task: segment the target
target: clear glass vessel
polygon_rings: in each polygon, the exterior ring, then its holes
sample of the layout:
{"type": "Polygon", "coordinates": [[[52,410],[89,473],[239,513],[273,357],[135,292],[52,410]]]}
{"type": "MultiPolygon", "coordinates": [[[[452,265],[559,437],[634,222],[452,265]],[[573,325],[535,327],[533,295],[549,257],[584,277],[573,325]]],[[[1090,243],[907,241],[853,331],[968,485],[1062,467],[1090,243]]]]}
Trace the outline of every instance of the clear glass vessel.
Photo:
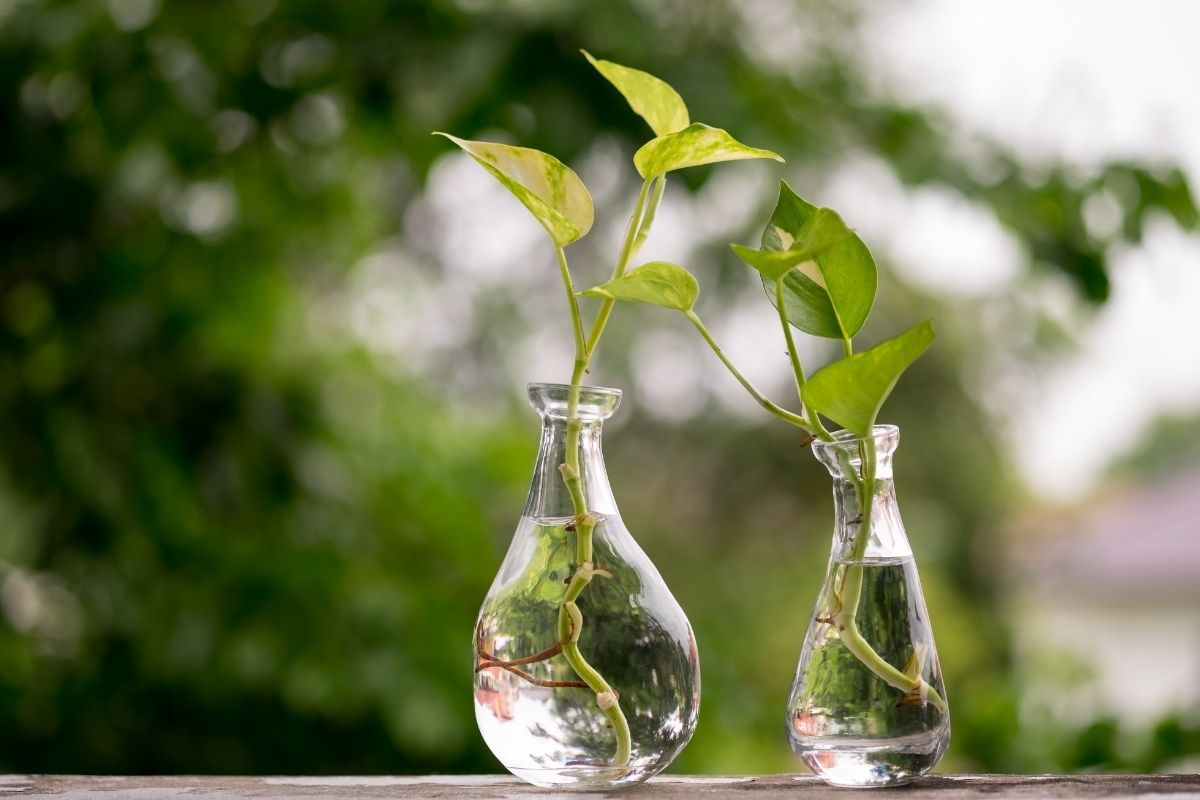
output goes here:
{"type": "Polygon", "coordinates": [[[842,432],[831,442],[813,442],[814,453],[834,478],[835,522],[830,562],[806,635],[788,705],[787,728],[790,745],[814,773],[830,784],[855,787],[896,785],[910,782],[929,771],[943,757],[949,741],[950,723],[940,665],[913,556],[898,509],[892,477],[892,458],[900,437],[897,427],[880,425],[867,440],[842,432]]]}
{"type": "Polygon", "coordinates": [[[601,449],[602,424],[617,408],[621,395],[618,390],[582,387],[572,422],[570,385],[530,384],[531,403],[542,419],[541,442],[527,503],[506,556],[482,606],[474,635],[474,697],[478,724],[487,745],[509,771],[528,782],[545,787],[607,788],[642,781],[666,768],[692,737],[698,718],[700,686],[698,654],[691,626],[657,571],[623,524],[610,488],[601,449]]]}

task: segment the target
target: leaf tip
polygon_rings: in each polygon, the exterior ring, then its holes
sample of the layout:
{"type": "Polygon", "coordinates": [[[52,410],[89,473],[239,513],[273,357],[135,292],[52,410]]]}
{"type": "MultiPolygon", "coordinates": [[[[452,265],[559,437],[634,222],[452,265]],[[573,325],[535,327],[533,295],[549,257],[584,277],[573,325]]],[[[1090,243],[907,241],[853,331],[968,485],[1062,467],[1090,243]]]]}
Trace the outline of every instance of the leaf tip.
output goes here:
{"type": "Polygon", "coordinates": [[[594,66],[597,66],[598,60],[591,55],[586,49],[580,47],[580,52],[588,61],[588,62],[594,66]]]}
{"type": "Polygon", "coordinates": [[[738,243],[731,243],[730,245],[731,249],[739,258],[747,263],[750,263],[749,259],[753,257],[757,252],[755,249],[738,243]]]}
{"type": "Polygon", "coordinates": [[[577,295],[583,297],[605,299],[615,299],[612,294],[600,286],[596,286],[586,290],[578,291],[577,295]]]}

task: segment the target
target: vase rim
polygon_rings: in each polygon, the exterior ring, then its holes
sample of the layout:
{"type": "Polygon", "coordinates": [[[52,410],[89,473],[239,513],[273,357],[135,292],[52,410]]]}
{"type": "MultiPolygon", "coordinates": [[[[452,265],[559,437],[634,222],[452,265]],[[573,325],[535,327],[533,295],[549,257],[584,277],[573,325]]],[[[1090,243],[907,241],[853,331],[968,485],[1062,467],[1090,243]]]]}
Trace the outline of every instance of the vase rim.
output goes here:
{"type": "MultiPolygon", "coordinates": [[[[572,385],[559,383],[530,382],[528,386],[530,405],[543,417],[554,419],[567,419],[572,385]]],[[[623,394],[620,389],[580,385],[577,409],[577,417],[586,422],[602,421],[611,417],[619,405],[623,394]]]]}
{"type": "Polygon", "coordinates": [[[878,444],[892,442],[894,450],[894,442],[899,438],[899,426],[892,424],[876,424],[873,428],[871,437],[861,436],[850,430],[844,429],[832,433],[834,441],[827,441],[815,439],[812,444],[814,451],[818,452],[829,449],[844,447],[849,444],[853,444],[870,439],[878,444]]]}
{"type": "MultiPolygon", "coordinates": [[[[565,392],[569,392],[573,385],[555,382],[546,382],[532,381],[527,384],[527,388],[531,393],[535,391],[546,390],[560,390],[565,392]]],[[[580,391],[592,394],[605,395],[620,398],[623,394],[622,389],[607,387],[595,386],[584,384],[580,384],[580,391]]]]}

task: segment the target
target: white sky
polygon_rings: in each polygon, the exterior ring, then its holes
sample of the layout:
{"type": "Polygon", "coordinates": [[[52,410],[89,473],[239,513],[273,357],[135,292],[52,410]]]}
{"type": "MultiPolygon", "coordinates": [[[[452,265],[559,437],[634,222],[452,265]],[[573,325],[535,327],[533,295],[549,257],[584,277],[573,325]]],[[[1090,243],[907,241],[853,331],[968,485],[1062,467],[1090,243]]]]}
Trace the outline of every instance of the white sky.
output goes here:
{"type": "MultiPolygon", "coordinates": [[[[1159,0],[1137,3],[1106,0],[926,0],[883,8],[866,31],[867,45],[889,89],[901,97],[932,103],[951,111],[967,130],[986,132],[1034,160],[1060,158],[1085,166],[1113,156],[1176,160],[1185,167],[1194,186],[1200,184],[1200,3],[1159,0]]],[[[1110,460],[1136,444],[1157,414],[1200,412],[1200,242],[1165,223],[1149,225],[1145,247],[1118,255],[1113,266],[1113,297],[1084,335],[1082,349],[1045,375],[1008,375],[1022,385],[1002,394],[1027,398],[1009,409],[1013,453],[1030,486],[1047,499],[1071,501],[1087,491],[1110,460]]],[[[891,230],[890,253],[914,283],[946,285],[970,295],[1000,285],[1014,268],[1009,241],[986,220],[974,225],[970,208],[936,192],[907,199],[906,230],[891,230]],[[983,235],[991,243],[970,276],[963,275],[958,262],[942,264],[917,257],[934,228],[921,220],[954,218],[964,240],[983,235]]]]}

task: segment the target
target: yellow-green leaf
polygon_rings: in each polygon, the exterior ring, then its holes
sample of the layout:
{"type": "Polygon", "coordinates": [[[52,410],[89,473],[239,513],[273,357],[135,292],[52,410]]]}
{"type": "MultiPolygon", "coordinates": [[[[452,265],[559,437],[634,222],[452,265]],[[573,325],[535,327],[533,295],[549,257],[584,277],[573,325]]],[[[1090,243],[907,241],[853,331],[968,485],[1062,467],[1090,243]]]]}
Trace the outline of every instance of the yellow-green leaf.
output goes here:
{"type": "Polygon", "coordinates": [[[869,435],[874,426],[878,413],[903,371],[929,347],[935,336],[930,320],[926,320],[903,334],[881,343],[870,349],[830,364],[816,373],[802,386],[801,393],[805,405],[840,424],[860,437],[869,435]]]}
{"type": "Polygon", "coordinates": [[[583,54],[594,67],[623,95],[633,110],[646,121],[657,136],[672,133],[686,128],[689,124],[689,113],[680,95],[667,83],[648,73],[608,61],[595,58],[584,49],[583,54]]]}
{"type": "Polygon", "coordinates": [[[635,153],[634,163],[640,175],[646,180],[671,171],[699,165],[735,160],[767,158],[783,162],[783,158],[771,151],[754,148],[739,142],[723,129],[715,128],[699,123],[694,123],[681,130],[659,136],[644,145],[635,153]]]}
{"type": "Polygon", "coordinates": [[[696,279],[684,268],[672,263],[659,261],[648,263],[631,270],[621,277],[579,293],[584,296],[626,301],[648,303],[674,310],[687,311],[692,308],[698,295],[699,289],[696,279]]]}
{"type": "Polygon", "coordinates": [[[584,183],[574,172],[552,156],[537,150],[496,143],[464,140],[446,133],[435,132],[453,142],[470,155],[518,199],[545,228],[557,245],[564,246],[581,238],[591,229],[594,215],[592,199],[584,183]]]}

